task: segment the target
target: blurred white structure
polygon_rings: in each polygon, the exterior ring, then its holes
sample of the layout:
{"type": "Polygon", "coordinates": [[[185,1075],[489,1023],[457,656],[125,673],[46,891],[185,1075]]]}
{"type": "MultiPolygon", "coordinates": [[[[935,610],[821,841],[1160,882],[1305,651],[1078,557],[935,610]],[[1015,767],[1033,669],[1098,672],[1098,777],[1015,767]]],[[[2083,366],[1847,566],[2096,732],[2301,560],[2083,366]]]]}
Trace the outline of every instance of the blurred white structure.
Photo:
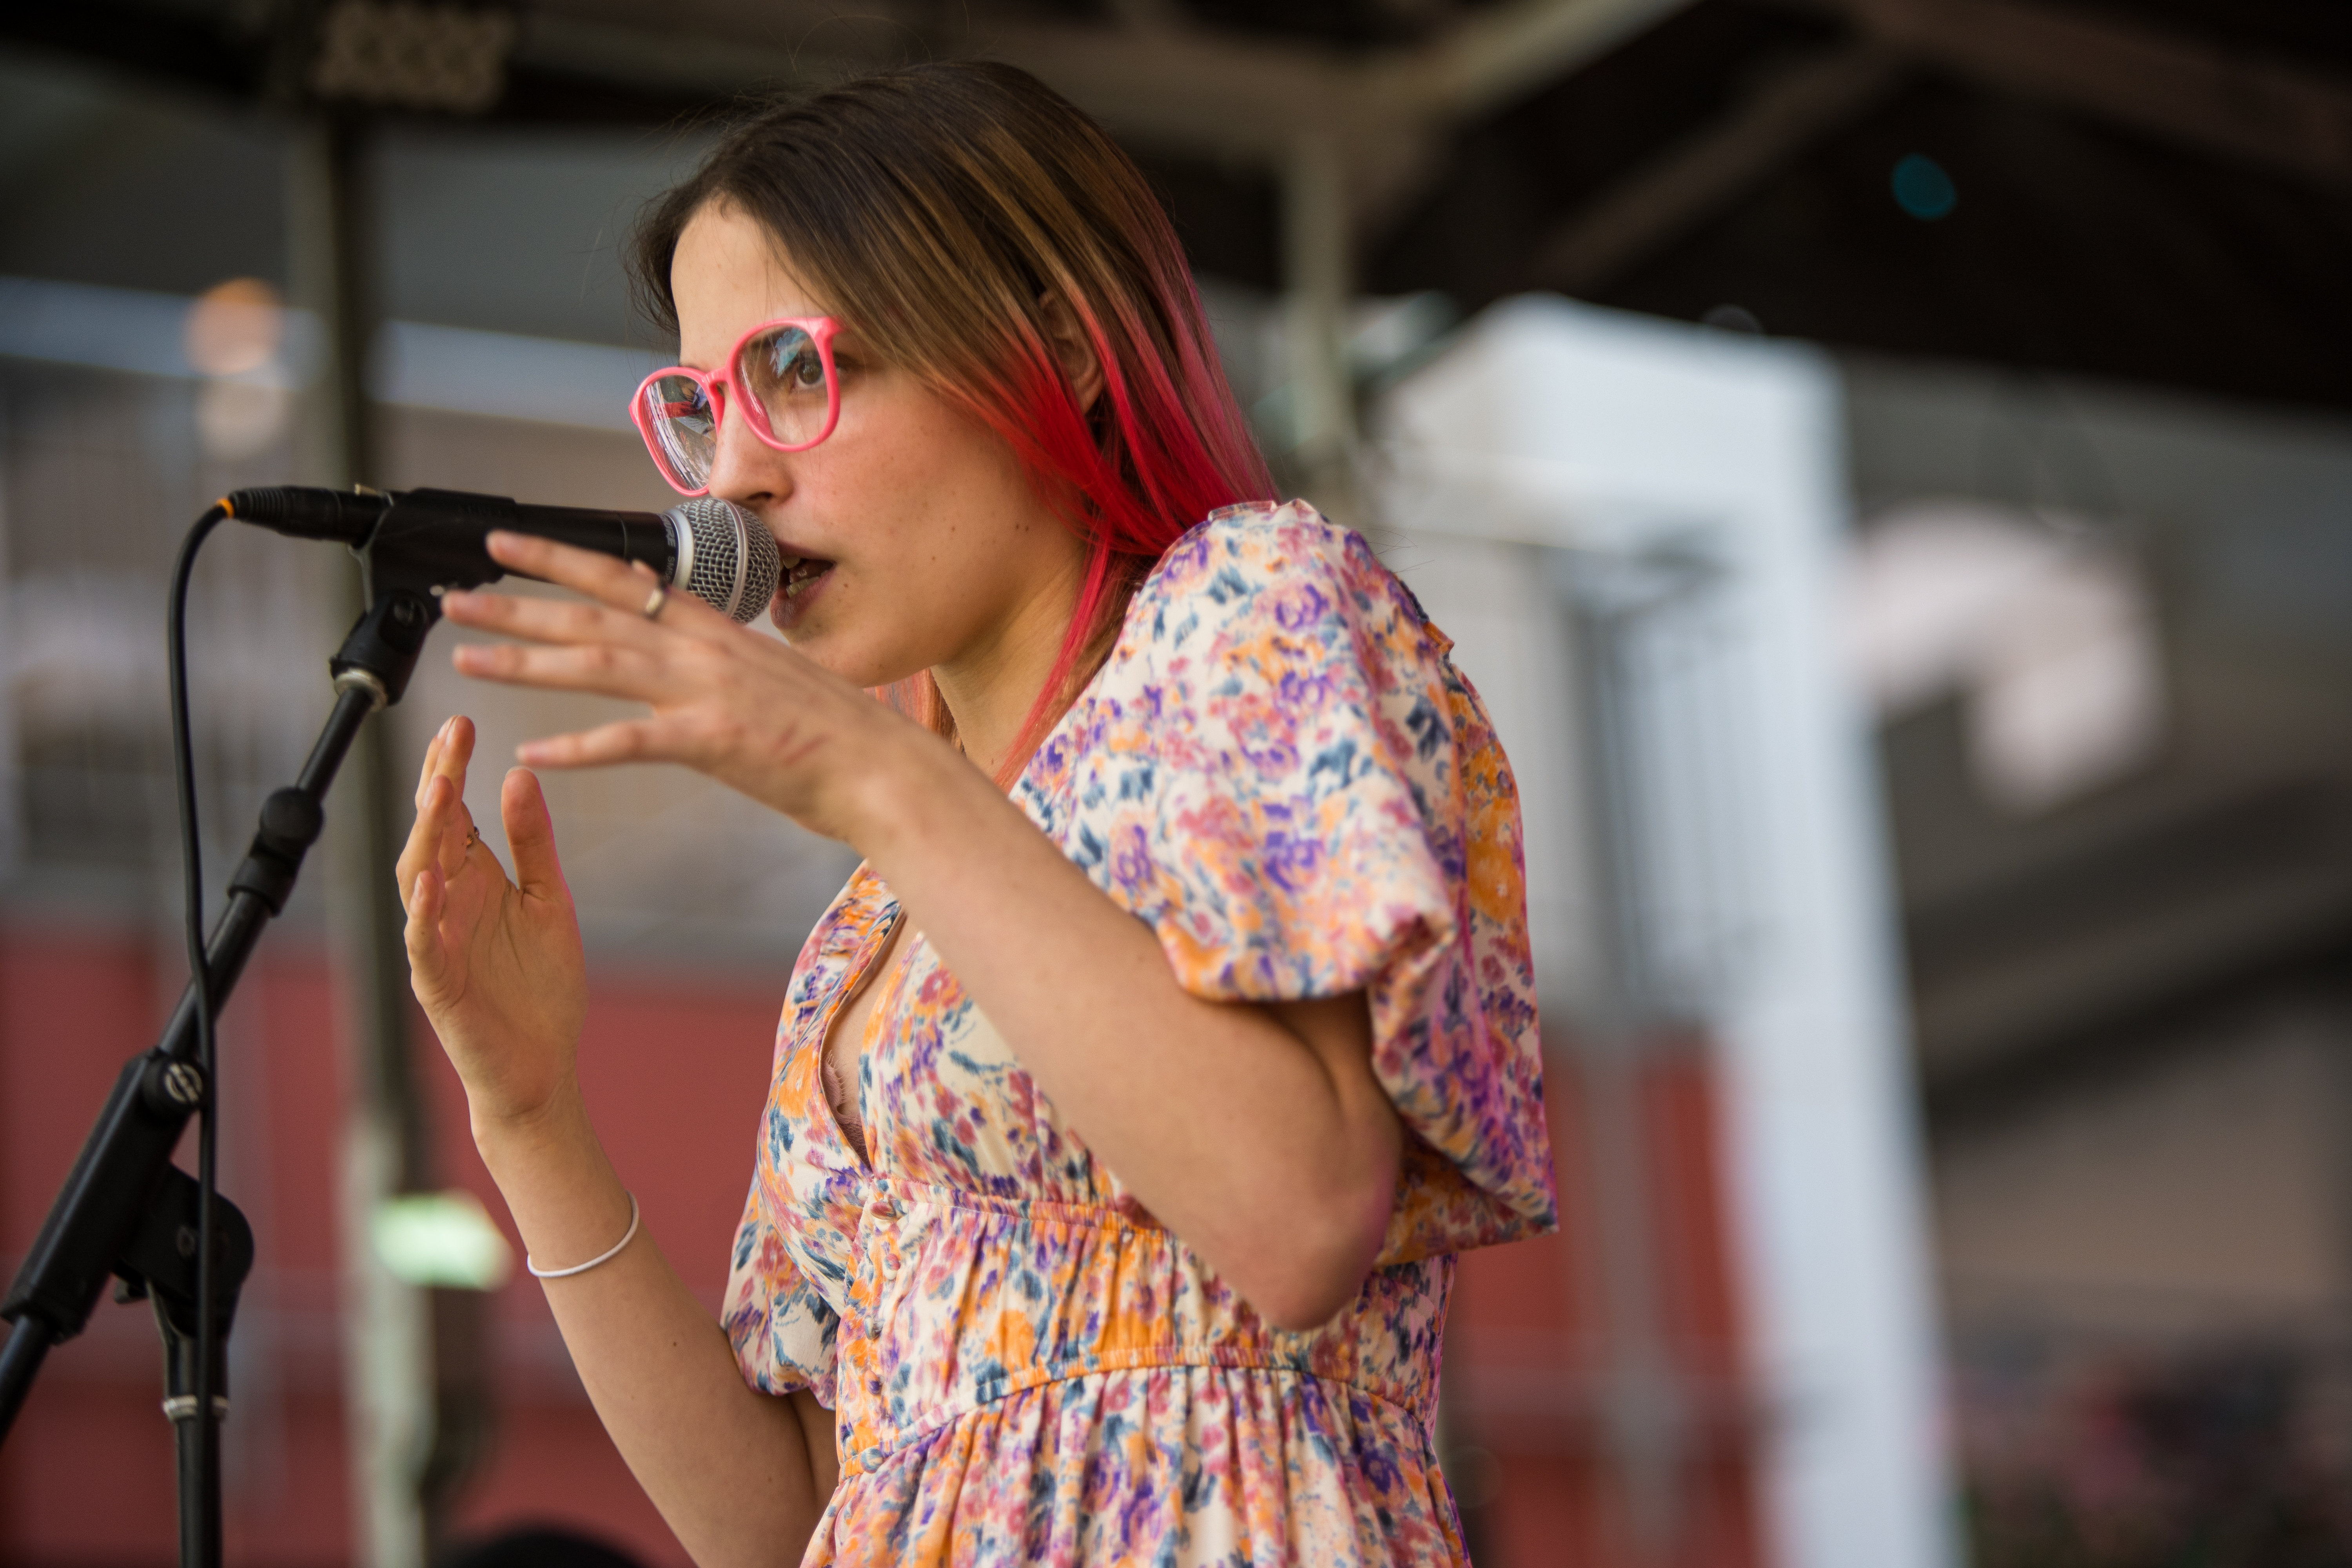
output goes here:
{"type": "MultiPolygon", "coordinates": [[[[1527,820],[1532,921],[1549,1031],[1588,1086],[1610,1081],[1605,1063],[1677,1030],[1711,1041],[1727,1148],[1721,1150],[1760,1436],[1766,1559],[1782,1568],[1940,1568],[1957,1556],[1941,1449],[1927,1244],[1888,889],[1864,713],[1851,697],[1836,638],[1846,515],[1838,376],[1824,357],[1804,349],[1532,298],[1498,304],[1381,400],[1370,421],[1383,552],[1457,643],[1456,659],[1487,700],[1520,780],[1527,820]]],[[[1671,1420],[1672,1389],[1644,1391],[1641,1338],[1621,1316],[1603,1418],[1621,1462],[1671,1420]]],[[[1631,1135],[1591,1089],[1582,1131],[1601,1187],[1610,1183],[1611,1144],[1631,1135]]],[[[1597,1228],[1641,1243],[1640,1215],[1613,1223],[1602,1192],[1597,1228]]],[[[1607,1285],[1610,1310],[1639,1315],[1640,1297],[1607,1285]]],[[[1623,1272],[1624,1257],[1603,1234],[1599,1267],[1623,1272]]]]}
{"type": "Polygon", "coordinates": [[[2128,774],[2149,761],[2163,735],[2163,669],[2153,605],[2134,563],[2115,542],[2067,514],[2033,513],[1979,500],[1933,499],[1902,504],[1874,517],[1856,551],[1846,585],[1846,637],[1856,678],[1882,718],[1892,719],[1957,691],[1965,694],[1971,767],[1987,795],[2013,812],[2041,811],[2128,774]]]}

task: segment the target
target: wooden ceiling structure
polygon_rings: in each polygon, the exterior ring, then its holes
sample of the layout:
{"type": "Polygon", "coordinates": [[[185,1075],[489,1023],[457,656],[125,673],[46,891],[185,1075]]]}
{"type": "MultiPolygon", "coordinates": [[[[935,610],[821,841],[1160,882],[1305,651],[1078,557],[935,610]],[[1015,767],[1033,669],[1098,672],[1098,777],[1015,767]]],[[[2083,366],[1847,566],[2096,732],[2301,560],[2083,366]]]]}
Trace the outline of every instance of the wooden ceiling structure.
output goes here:
{"type": "MultiPolygon", "coordinates": [[[[468,6],[491,86],[463,107],[493,121],[673,123],[766,89],[818,82],[908,59],[983,55],[1026,66],[1108,123],[1148,163],[1204,271],[1288,292],[1325,316],[1346,292],[1444,291],[1465,311],[1529,288],[1687,320],[1707,316],[1838,345],[2116,378],[2269,402],[2352,406],[2352,13],[2294,0],[521,0],[501,10],[468,6]],[[1911,216],[1889,191],[1892,168],[1916,154],[1946,170],[1958,200],[1947,216],[1911,216]]],[[[316,101],[322,48],[365,0],[84,0],[0,12],[0,44],[55,48],[236,97],[316,101]]],[[[447,112],[398,56],[461,47],[387,37],[377,77],[344,72],[337,93],[394,114],[447,112]]],[[[427,6],[383,6],[415,19],[460,16],[427,6]]]]}

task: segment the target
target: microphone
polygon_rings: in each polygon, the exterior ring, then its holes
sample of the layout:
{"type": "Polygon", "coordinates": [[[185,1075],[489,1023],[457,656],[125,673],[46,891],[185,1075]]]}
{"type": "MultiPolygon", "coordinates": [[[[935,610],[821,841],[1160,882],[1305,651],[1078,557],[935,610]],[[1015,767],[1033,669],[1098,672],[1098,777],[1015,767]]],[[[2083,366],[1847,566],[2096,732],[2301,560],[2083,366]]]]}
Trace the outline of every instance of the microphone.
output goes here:
{"type": "Polygon", "coordinates": [[[221,502],[232,517],[291,537],[341,542],[360,552],[376,575],[391,572],[422,588],[470,588],[498,580],[508,572],[487,552],[487,533],[505,529],[650,565],[662,583],[681,588],[740,622],[750,623],[767,608],[778,586],[780,558],[774,537],[754,513],[710,496],[691,499],[660,514],[526,504],[503,497],[425,489],[397,492],[302,487],[268,487],[235,490],[221,502]]]}

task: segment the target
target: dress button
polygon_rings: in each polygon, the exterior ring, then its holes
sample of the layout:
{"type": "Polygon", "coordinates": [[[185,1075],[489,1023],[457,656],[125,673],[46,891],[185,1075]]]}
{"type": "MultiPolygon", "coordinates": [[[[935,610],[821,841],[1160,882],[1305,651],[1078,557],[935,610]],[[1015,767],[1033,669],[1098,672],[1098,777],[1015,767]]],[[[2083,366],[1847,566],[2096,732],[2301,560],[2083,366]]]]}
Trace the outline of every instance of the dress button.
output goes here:
{"type": "Polygon", "coordinates": [[[877,1189],[866,1205],[866,1217],[877,1228],[873,1239],[877,1279],[885,1282],[892,1281],[898,1270],[898,1254],[893,1229],[902,1212],[899,1206],[877,1183],[877,1189]]]}

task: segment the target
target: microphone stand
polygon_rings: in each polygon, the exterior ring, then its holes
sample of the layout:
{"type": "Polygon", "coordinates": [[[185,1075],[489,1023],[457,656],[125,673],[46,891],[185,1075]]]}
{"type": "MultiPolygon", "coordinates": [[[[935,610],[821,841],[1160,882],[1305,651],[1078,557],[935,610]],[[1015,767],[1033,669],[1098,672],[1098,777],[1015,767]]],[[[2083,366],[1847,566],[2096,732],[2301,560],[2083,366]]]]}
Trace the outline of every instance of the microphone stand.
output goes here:
{"type": "MultiPolygon", "coordinates": [[[[177,1450],[182,1568],[219,1568],[222,1552],[218,1423],[227,1411],[225,1348],[239,1290],[255,1258],[251,1227],[234,1205],[216,1195],[213,1210],[212,1344],[199,1349],[199,1184],[171,1162],[187,1121],[213,1100],[198,1056],[198,995],[192,979],[158,1044],[125,1065],[0,1308],[0,1319],[16,1324],[0,1353],[0,1442],[4,1442],[47,1351],[86,1328],[110,1276],[118,1279],[117,1300],[151,1300],[166,1350],[166,1415],[174,1424],[177,1450]],[[197,1409],[200,1383],[213,1390],[210,1411],[197,1409]]],[[[373,547],[359,548],[371,603],[330,664],[336,701],[295,784],[268,796],[247,855],[230,880],[228,902],[206,942],[205,962],[216,1013],[236,985],[267,923],[283,911],[306,853],[321,834],[325,795],[367,716],[401,700],[439,609],[431,579],[446,577],[420,563],[379,561],[373,547]]]]}

